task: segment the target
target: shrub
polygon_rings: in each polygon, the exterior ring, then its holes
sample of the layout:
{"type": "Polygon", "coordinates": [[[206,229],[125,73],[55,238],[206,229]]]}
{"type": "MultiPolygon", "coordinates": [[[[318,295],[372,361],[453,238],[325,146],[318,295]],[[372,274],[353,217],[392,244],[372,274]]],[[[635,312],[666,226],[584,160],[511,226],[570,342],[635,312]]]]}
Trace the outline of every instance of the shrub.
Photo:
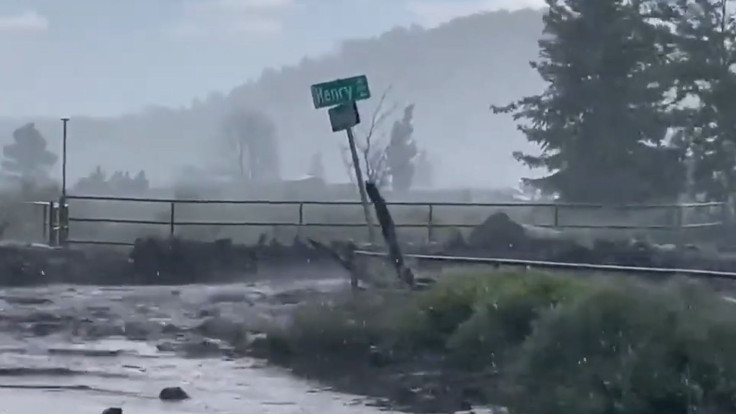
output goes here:
{"type": "Polygon", "coordinates": [[[403,315],[397,320],[403,325],[400,330],[402,337],[402,342],[414,348],[423,349],[444,350],[447,340],[461,324],[470,318],[474,312],[479,298],[487,294],[490,288],[490,279],[479,275],[455,275],[443,280],[427,291],[417,294],[410,303],[406,304],[403,315]]]}
{"type": "Polygon", "coordinates": [[[573,414],[620,413],[663,414],[701,412],[733,412],[736,393],[736,358],[728,354],[736,348],[736,307],[702,288],[680,282],[656,289],[633,283],[603,286],[575,301],[564,303],[552,311],[542,314],[522,348],[511,379],[516,389],[508,403],[512,412],[544,414],[573,414]]]}
{"type": "Polygon", "coordinates": [[[500,362],[511,357],[507,353],[516,349],[532,331],[532,323],[544,312],[560,304],[574,299],[584,293],[590,284],[590,280],[580,279],[546,273],[530,273],[524,274],[513,273],[491,276],[486,284],[486,290],[483,296],[479,297],[473,315],[462,323],[448,340],[447,345],[455,362],[467,367],[481,369],[489,366],[497,368],[500,362]]]}
{"type": "Polygon", "coordinates": [[[274,344],[312,359],[339,358],[352,362],[367,361],[376,346],[392,352],[394,357],[411,358],[424,352],[445,356],[451,368],[471,369],[498,368],[498,375],[485,378],[486,395],[518,414],[683,414],[697,412],[723,413],[736,411],[736,359],[729,353],[736,349],[736,304],[722,300],[719,295],[701,285],[679,281],[655,284],[647,284],[618,278],[607,281],[596,278],[576,278],[536,272],[451,275],[424,293],[366,292],[330,303],[314,303],[299,309],[290,328],[274,336],[274,344]]]}
{"type": "Polygon", "coordinates": [[[286,329],[276,330],[269,333],[269,340],[273,346],[278,347],[280,353],[311,355],[321,358],[353,358],[360,355],[367,355],[372,347],[395,337],[398,326],[392,319],[392,312],[398,308],[392,303],[391,296],[385,297],[367,292],[358,296],[343,297],[333,302],[314,302],[302,305],[294,315],[292,322],[286,329]]]}

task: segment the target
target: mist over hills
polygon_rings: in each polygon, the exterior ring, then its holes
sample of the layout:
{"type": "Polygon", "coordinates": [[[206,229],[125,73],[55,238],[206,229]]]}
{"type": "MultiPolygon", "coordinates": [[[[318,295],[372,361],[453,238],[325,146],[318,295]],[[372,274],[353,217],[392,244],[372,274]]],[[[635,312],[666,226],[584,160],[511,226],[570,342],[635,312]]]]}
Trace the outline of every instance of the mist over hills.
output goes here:
{"type": "MultiPolygon", "coordinates": [[[[436,186],[498,187],[512,184],[528,171],[512,159],[511,151],[529,148],[510,118],[493,115],[489,109],[490,103],[503,103],[541,90],[544,85],[527,63],[537,57],[537,42],[542,30],[542,11],[524,10],[512,12],[501,11],[460,18],[434,29],[398,28],[374,38],[345,41],[334,53],[320,57],[306,57],[296,64],[279,69],[266,69],[260,77],[236,87],[228,94],[212,94],[180,108],[148,108],[139,113],[112,118],[73,117],[69,125],[69,174],[72,181],[89,173],[98,163],[110,171],[117,169],[136,171],[144,168],[154,185],[174,181],[181,168],[188,165],[210,170],[225,162],[227,151],[221,133],[222,117],[235,108],[256,108],[268,114],[277,124],[283,178],[297,177],[306,173],[312,153],[322,152],[328,181],[347,182],[347,176],[340,157],[340,147],[345,141],[344,134],[331,133],[326,110],[316,110],[312,108],[309,87],[313,83],[359,74],[368,75],[373,98],[359,104],[364,121],[368,121],[382,92],[391,86],[386,105],[415,103],[415,138],[420,146],[427,149],[436,166],[436,186]]],[[[61,122],[56,119],[18,119],[0,118],[0,141],[9,142],[13,130],[25,122],[33,121],[48,140],[51,149],[59,153],[61,146],[61,122]]]]}

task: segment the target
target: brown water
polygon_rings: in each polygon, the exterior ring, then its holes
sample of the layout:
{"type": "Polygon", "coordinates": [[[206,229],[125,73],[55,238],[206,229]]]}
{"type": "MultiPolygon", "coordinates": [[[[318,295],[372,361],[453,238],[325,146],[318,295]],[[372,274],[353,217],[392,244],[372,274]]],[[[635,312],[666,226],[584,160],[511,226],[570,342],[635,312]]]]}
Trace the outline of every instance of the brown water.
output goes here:
{"type": "Polygon", "coordinates": [[[267,323],[279,323],[289,305],[303,297],[328,292],[344,282],[332,280],[297,283],[170,287],[112,288],[58,286],[28,289],[5,289],[0,291],[0,414],[21,414],[52,412],[62,414],[99,413],[108,406],[121,407],[130,414],[189,413],[315,413],[324,414],[377,413],[379,409],[365,405],[364,399],[327,390],[318,385],[294,377],[287,372],[249,358],[229,358],[217,353],[208,358],[186,357],[179,353],[161,351],[155,345],[167,344],[184,345],[199,340],[189,330],[219,312],[218,321],[251,328],[267,323]],[[193,398],[183,402],[169,403],[158,401],[158,392],[166,386],[182,386],[193,398]]]}

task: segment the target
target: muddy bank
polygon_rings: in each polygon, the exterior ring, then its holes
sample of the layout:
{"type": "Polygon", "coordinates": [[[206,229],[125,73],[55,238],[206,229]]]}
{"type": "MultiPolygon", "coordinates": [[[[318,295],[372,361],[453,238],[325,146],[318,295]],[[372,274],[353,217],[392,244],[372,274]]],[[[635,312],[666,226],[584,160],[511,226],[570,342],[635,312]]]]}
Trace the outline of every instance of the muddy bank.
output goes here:
{"type": "MultiPolygon", "coordinates": [[[[227,412],[210,410],[204,404],[216,396],[218,400],[210,405],[219,406],[234,393],[258,394],[248,406],[270,394],[276,399],[277,391],[268,387],[274,382],[273,374],[259,383],[268,361],[303,379],[316,381],[302,387],[322,392],[329,390],[356,395],[341,399],[356,412],[375,412],[375,408],[386,408],[425,411],[430,403],[441,412],[454,412],[458,402],[451,392],[443,392],[431,398],[416,400],[412,387],[436,387],[437,379],[430,374],[421,376],[403,375],[440,366],[429,360],[385,367],[360,359],[324,360],[318,352],[311,358],[284,359],[270,352],[268,332],[289,326],[296,312],[313,303],[329,302],[345,296],[346,280],[314,278],[306,281],[259,282],[216,286],[142,287],[50,286],[0,289],[0,396],[4,388],[42,391],[54,385],[57,395],[84,394],[85,404],[100,399],[98,413],[107,405],[139,408],[142,402],[155,407],[156,393],[164,386],[182,386],[193,397],[186,407],[201,407],[197,412],[227,412]],[[104,395],[115,397],[113,401],[99,398],[104,395]],[[360,410],[359,406],[375,407],[360,410]],[[244,391],[242,383],[250,385],[244,391]]],[[[236,401],[231,401],[232,412],[242,412],[236,401]]],[[[300,410],[310,412],[312,405],[300,406],[300,410]]],[[[288,396],[292,402],[298,397],[291,392],[288,396]]],[[[281,389],[287,385],[284,372],[281,389]]],[[[159,412],[149,407],[142,412],[159,412]]]]}
{"type": "Polygon", "coordinates": [[[0,307],[3,311],[0,332],[0,395],[3,413],[24,414],[29,412],[100,413],[107,407],[121,407],[128,414],[160,414],[172,411],[207,414],[239,414],[244,412],[366,414],[379,411],[364,405],[364,398],[333,392],[323,385],[296,378],[283,370],[233,351],[233,346],[216,338],[228,332],[247,332],[261,323],[259,318],[278,319],[279,310],[296,297],[315,295],[332,288],[329,282],[314,281],[312,288],[298,283],[291,286],[282,284],[169,287],[144,287],[112,288],[62,286],[0,289],[0,307]],[[187,401],[168,403],[158,400],[159,390],[179,385],[192,397],[187,401]]]}

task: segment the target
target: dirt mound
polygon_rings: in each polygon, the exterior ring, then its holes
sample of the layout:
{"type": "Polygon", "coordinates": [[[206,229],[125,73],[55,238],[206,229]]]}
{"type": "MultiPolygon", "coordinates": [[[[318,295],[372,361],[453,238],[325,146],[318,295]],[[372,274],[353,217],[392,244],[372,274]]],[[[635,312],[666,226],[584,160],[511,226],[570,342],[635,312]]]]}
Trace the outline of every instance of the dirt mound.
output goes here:
{"type": "Polygon", "coordinates": [[[494,213],[479,226],[473,229],[466,242],[454,240],[444,246],[443,253],[450,255],[466,255],[576,263],[604,264],[629,266],[716,270],[736,272],[736,256],[703,251],[692,245],[659,245],[639,240],[594,240],[590,246],[567,236],[561,231],[538,228],[517,223],[504,213],[494,213]]]}
{"type": "Polygon", "coordinates": [[[524,227],[510,219],[508,215],[504,213],[495,213],[490,216],[480,225],[473,229],[468,238],[468,242],[471,246],[488,249],[494,251],[512,249],[522,249],[527,248],[531,240],[526,234],[524,227]]]}

